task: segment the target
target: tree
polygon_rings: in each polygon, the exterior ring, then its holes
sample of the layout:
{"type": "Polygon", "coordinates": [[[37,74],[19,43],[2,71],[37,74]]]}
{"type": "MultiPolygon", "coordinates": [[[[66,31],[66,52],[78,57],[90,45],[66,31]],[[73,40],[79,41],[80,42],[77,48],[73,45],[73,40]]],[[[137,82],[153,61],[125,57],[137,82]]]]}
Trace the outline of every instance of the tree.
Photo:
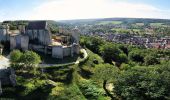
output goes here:
{"type": "Polygon", "coordinates": [[[21,62],[25,64],[27,66],[33,67],[34,66],[37,64],[38,64],[42,61],[41,60],[40,56],[36,53],[32,51],[26,51],[21,57],[21,62]]]}
{"type": "Polygon", "coordinates": [[[94,80],[101,82],[102,82],[103,86],[103,88],[108,96],[109,96],[113,99],[114,98],[107,89],[106,86],[108,81],[113,81],[115,77],[116,79],[118,72],[118,68],[109,64],[99,64],[101,65],[97,65],[93,76],[94,80]]]}
{"type": "Polygon", "coordinates": [[[128,55],[128,47],[127,49],[126,45],[120,44],[119,43],[118,48],[124,52],[122,53],[126,53],[124,54],[128,55]]]}
{"type": "Polygon", "coordinates": [[[10,59],[11,63],[15,64],[20,62],[21,59],[20,59],[23,54],[23,53],[18,50],[15,50],[11,52],[10,55],[10,59]]]}
{"type": "Polygon", "coordinates": [[[90,46],[91,50],[96,53],[99,53],[100,46],[103,44],[104,44],[101,38],[93,37],[91,38],[90,39],[91,43],[90,46]]]}
{"type": "Polygon", "coordinates": [[[152,54],[145,56],[144,61],[145,61],[145,65],[152,65],[159,64],[160,63],[156,57],[156,54],[155,56],[152,54]]]}
{"type": "Polygon", "coordinates": [[[119,57],[118,62],[122,64],[123,63],[127,63],[128,61],[128,56],[127,58],[126,54],[122,53],[118,55],[120,56],[119,57]]]}
{"type": "Polygon", "coordinates": [[[100,52],[105,62],[112,63],[112,61],[119,61],[119,55],[121,52],[121,50],[116,46],[111,43],[107,43],[101,46],[100,47],[100,52]]]}
{"type": "Polygon", "coordinates": [[[141,50],[137,49],[133,50],[128,54],[130,55],[128,55],[130,60],[137,62],[142,62],[143,63],[144,62],[144,58],[141,50]]]}
{"type": "Polygon", "coordinates": [[[165,100],[169,98],[170,96],[170,73],[170,66],[169,68],[170,63],[165,65],[150,67],[143,66],[139,66],[133,67],[127,70],[122,71],[118,76],[114,83],[114,89],[113,89],[115,94],[122,99],[129,100],[165,100]]]}
{"type": "Polygon", "coordinates": [[[41,61],[41,59],[39,55],[32,51],[27,51],[23,53],[18,50],[15,50],[11,52],[10,56],[10,60],[12,64],[17,65],[17,64],[23,66],[24,69],[29,70],[33,69],[35,73],[36,68],[35,65],[39,64],[41,61]]]}

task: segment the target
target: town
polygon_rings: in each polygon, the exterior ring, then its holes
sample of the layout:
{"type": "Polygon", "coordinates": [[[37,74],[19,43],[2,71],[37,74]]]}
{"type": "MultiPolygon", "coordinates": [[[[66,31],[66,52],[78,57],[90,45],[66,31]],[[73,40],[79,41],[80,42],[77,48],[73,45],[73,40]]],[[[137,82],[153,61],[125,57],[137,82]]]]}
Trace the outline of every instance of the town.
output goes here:
{"type": "MultiPolygon", "coordinates": [[[[154,22],[154,20],[144,19],[139,20],[135,19],[129,19],[131,20],[130,21],[133,20],[133,22],[128,22],[129,20],[128,19],[114,18],[116,19],[112,18],[114,19],[110,19],[110,21],[107,19],[99,19],[95,21],[91,24],[91,23],[85,20],[83,24],[81,25],[77,24],[78,22],[72,25],[78,25],[79,30],[81,30],[81,34],[88,36],[100,37],[104,39],[105,40],[115,43],[120,43],[124,44],[135,45],[144,47],[149,48],[166,49],[170,49],[170,38],[168,34],[170,25],[164,25],[164,23],[154,22]]],[[[163,22],[165,21],[164,19],[163,22]]]]}

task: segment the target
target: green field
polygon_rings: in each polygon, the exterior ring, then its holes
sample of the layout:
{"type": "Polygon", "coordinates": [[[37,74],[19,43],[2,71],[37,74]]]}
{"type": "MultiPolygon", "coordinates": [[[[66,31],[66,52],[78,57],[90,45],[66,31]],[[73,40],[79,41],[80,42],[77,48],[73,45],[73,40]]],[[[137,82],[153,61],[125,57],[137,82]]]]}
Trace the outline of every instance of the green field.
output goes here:
{"type": "Polygon", "coordinates": [[[120,33],[127,33],[132,31],[133,30],[135,32],[136,32],[140,33],[140,29],[127,29],[117,28],[112,28],[114,29],[110,29],[120,33]]]}
{"type": "Polygon", "coordinates": [[[136,25],[140,26],[144,26],[144,23],[136,23],[136,25]]]}
{"type": "Polygon", "coordinates": [[[117,25],[122,23],[122,21],[102,21],[96,24],[99,25],[103,25],[112,24],[117,25]]]}
{"type": "Polygon", "coordinates": [[[151,26],[157,26],[155,27],[166,26],[162,24],[164,23],[150,23],[151,26]]]}

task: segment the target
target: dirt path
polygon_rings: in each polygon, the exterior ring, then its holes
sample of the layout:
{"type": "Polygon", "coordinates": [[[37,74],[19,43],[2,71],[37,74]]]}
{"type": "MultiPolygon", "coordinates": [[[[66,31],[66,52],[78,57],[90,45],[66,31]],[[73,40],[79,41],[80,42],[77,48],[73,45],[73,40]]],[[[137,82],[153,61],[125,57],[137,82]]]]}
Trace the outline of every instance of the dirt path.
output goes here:
{"type": "Polygon", "coordinates": [[[10,66],[10,64],[9,59],[3,56],[1,56],[0,59],[0,69],[5,69],[10,66]]]}

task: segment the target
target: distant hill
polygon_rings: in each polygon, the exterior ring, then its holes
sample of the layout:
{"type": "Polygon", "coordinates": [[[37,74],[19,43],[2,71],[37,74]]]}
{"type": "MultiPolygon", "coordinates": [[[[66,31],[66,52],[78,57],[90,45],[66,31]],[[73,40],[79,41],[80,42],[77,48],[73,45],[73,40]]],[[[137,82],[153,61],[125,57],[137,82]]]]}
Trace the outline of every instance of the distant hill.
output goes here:
{"type": "Polygon", "coordinates": [[[73,24],[93,24],[103,21],[122,21],[122,23],[126,24],[141,23],[159,23],[170,24],[170,20],[168,19],[153,19],[149,18],[151,19],[147,18],[101,18],[97,19],[84,19],[72,20],[68,20],[58,21],[62,23],[73,24]]]}

